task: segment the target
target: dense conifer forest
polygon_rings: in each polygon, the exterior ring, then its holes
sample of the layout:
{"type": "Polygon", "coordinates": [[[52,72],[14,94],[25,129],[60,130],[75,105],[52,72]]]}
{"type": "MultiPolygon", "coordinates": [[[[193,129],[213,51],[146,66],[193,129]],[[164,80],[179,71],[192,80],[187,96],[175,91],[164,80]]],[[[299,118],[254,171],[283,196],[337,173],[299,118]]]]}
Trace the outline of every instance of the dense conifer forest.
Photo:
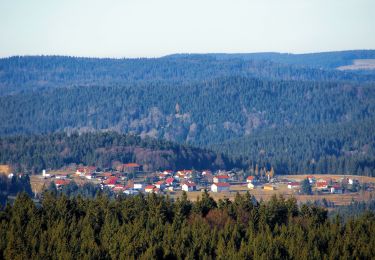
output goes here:
{"type": "Polygon", "coordinates": [[[119,134],[114,132],[100,133],[70,134],[60,133],[41,135],[22,136],[6,137],[0,138],[0,161],[12,165],[15,172],[41,173],[42,169],[57,169],[70,164],[75,164],[92,165],[102,169],[112,168],[114,162],[123,163],[136,162],[142,165],[144,171],[160,170],[171,169],[169,170],[190,169],[195,169],[199,170],[208,169],[232,169],[233,167],[240,166],[239,162],[235,162],[227,156],[204,149],[196,148],[185,145],[180,145],[165,141],[161,141],[150,138],[143,139],[138,136],[119,134]]]}
{"type": "MultiPolygon", "coordinates": [[[[340,71],[335,68],[344,65],[350,65],[354,59],[374,58],[375,51],[357,51],[335,52],[297,55],[273,53],[247,54],[217,54],[187,55],[181,54],[152,59],[105,59],[46,56],[13,57],[0,59],[0,136],[7,136],[37,134],[47,134],[55,132],[80,132],[111,131],[192,145],[196,147],[213,149],[219,153],[224,152],[245,167],[257,164],[268,167],[272,165],[278,173],[308,172],[313,173],[345,173],[374,175],[375,142],[374,138],[375,98],[375,74],[371,71],[340,71]]],[[[61,165],[65,160],[38,158],[33,154],[33,163],[38,171],[44,165],[61,165]]],[[[76,160],[90,163],[94,161],[93,152],[88,152],[87,158],[76,160]]],[[[176,160],[165,165],[174,167],[176,160]]],[[[100,167],[109,163],[98,161],[100,167]]],[[[163,167],[158,162],[153,168],[163,167]]],[[[10,160],[4,157],[2,164],[10,160]]]]}
{"type": "Polygon", "coordinates": [[[120,197],[115,200],[110,200],[105,196],[99,195],[94,199],[86,199],[79,197],[70,199],[63,195],[58,197],[46,191],[38,208],[26,194],[21,193],[12,206],[8,205],[0,214],[0,255],[6,259],[326,259],[352,258],[371,259],[375,254],[375,215],[369,212],[355,218],[350,218],[344,222],[340,218],[328,219],[326,210],[312,205],[298,206],[295,200],[274,197],[268,202],[256,202],[249,194],[237,195],[234,201],[222,200],[216,203],[207,193],[203,193],[201,199],[192,204],[185,196],[174,201],[166,197],[156,195],[128,197],[120,197]]]}

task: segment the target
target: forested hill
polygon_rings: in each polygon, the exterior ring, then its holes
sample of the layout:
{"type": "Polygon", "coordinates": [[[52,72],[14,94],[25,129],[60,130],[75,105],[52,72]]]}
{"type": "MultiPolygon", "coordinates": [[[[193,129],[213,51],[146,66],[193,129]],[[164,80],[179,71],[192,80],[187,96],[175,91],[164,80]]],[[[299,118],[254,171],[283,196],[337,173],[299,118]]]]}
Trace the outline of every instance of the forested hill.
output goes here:
{"type": "Polygon", "coordinates": [[[317,68],[330,69],[335,69],[341,66],[350,65],[357,59],[375,59],[375,50],[351,50],[347,51],[343,51],[325,52],[317,53],[299,54],[283,53],[267,52],[263,53],[225,54],[212,54],[219,59],[232,59],[236,58],[246,60],[267,60],[278,63],[302,66],[317,68]]]}
{"type": "Polygon", "coordinates": [[[186,169],[231,169],[237,165],[225,156],[208,150],[196,148],[184,145],[179,145],[168,142],[148,138],[144,139],[130,135],[124,135],[112,132],[105,133],[87,133],[79,135],[75,133],[68,135],[64,133],[59,133],[44,135],[19,136],[0,138],[0,163],[11,164],[16,171],[23,171],[35,173],[40,173],[42,169],[46,169],[50,168],[55,169],[72,163],[88,165],[94,165],[100,168],[111,168],[113,164],[120,163],[136,162],[142,165],[144,170],[173,169],[171,170],[186,169]]]}
{"type": "Polygon", "coordinates": [[[247,165],[272,165],[278,173],[323,173],[354,174],[370,176],[375,176],[375,118],[362,120],[347,123],[324,124],[306,127],[286,127],[279,129],[271,129],[255,134],[211,146],[212,149],[229,154],[232,156],[244,157],[247,165]]]}
{"type": "Polygon", "coordinates": [[[362,72],[354,71],[347,72],[334,69],[338,66],[350,64],[355,59],[372,59],[375,51],[351,51],[342,52],[299,55],[267,54],[230,55],[218,54],[194,55],[175,55],[154,59],[96,59],[52,56],[30,57],[13,57],[0,60],[0,136],[62,132],[113,131],[166,140],[178,143],[186,143],[201,147],[209,147],[214,144],[218,152],[223,149],[229,153],[243,156],[245,161],[252,163],[272,164],[281,173],[292,173],[298,171],[368,173],[373,174],[374,164],[374,132],[370,124],[375,118],[375,71],[362,72]],[[364,128],[368,131],[359,135],[356,127],[364,128]],[[264,144],[256,141],[265,139],[264,144]]]}
{"type": "Polygon", "coordinates": [[[28,133],[43,133],[57,131],[68,131],[72,129],[106,129],[175,141],[182,143],[187,142],[200,145],[216,143],[271,128],[278,128],[286,126],[311,126],[319,124],[347,122],[375,117],[375,86],[361,86],[337,83],[286,81],[271,81],[239,77],[226,77],[204,82],[178,85],[157,83],[127,85],[112,87],[87,87],[61,88],[39,93],[29,93],[0,97],[0,135],[6,135],[28,133]]]}
{"type": "Polygon", "coordinates": [[[370,58],[375,56],[375,51],[354,51],[349,54],[345,52],[298,55],[274,54],[263,53],[255,54],[231,54],[175,55],[151,59],[114,59],[80,58],[60,56],[37,56],[13,57],[0,59],[0,95],[15,94],[15,93],[60,87],[78,86],[90,86],[94,85],[107,86],[122,84],[132,84],[138,82],[154,82],[158,81],[174,83],[175,84],[201,81],[226,76],[241,75],[241,76],[281,80],[295,80],[304,81],[308,80],[321,81],[339,81],[362,82],[375,81],[375,74],[363,74],[333,70],[329,61],[333,61],[334,65],[349,65],[357,58],[370,58]]]}

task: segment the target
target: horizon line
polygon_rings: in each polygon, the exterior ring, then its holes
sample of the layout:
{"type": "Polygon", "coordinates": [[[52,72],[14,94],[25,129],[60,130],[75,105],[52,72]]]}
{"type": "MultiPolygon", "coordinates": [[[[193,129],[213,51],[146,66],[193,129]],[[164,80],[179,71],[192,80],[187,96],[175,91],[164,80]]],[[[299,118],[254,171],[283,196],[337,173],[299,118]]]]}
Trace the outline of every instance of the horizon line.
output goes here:
{"type": "Polygon", "coordinates": [[[19,57],[64,57],[75,58],[98,59],[155,59],[164,58],[169,56],[180,55],[216,55],[220,54],[229,55],[235,55],[258,54],[271,54],[294,55],[308,55],[313,54],[334,53],[356,51],[375,51],[375,49],[345,49],[343,50],[331,50],[327,51],[305,52],[286,52],[270,51],[248,52],[179,52],[161,55],[159,56],[133,56],[135,57],[127,56],[94,56],[84,55],[80,56],[65,54],[16,54],[4,56],[0,55],[0,59],[3,59],[19,57]]]}

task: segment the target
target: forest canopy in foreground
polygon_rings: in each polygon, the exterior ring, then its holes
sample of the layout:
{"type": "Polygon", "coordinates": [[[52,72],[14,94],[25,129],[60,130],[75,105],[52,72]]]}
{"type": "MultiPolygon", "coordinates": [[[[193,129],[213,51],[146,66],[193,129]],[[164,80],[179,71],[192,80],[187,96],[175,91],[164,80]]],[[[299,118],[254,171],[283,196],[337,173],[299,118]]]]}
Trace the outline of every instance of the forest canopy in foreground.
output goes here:
{"type": "Polygon", "coordinates": [[[113,201],[101,195],[94,199],[84,199],[80,197],[69,199],[64,196],[56,197],[49,193],[45,193],[41,206],[37,207],[25,193],[18,196],[13,206],[8,205],[0,214],[0,255],[6,259],[164,259],[332,259],[345,258],[372,259],[375,255],[375,217],[373,213],[367,213],[342,223],[339,218],[332,220],[327,219],[327,211],[319,207],[304,205],[298,207],[295,200],[274,197],[268,202],[256,203],[249,193],[242,196],[238,195],[233,202],[226,200],[221,200],[217,203],[205,192],[197,202],[193,203],[186,199],[186,195],[174,202],[167,197],[154,195],[119,198],[113,201]]]}

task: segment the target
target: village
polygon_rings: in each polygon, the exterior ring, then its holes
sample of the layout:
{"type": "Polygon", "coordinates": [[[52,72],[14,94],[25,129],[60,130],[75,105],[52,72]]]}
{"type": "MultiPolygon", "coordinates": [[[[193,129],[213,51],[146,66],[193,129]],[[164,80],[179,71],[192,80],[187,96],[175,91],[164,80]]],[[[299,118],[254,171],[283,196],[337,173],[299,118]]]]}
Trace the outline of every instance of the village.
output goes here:
{"type": "MultiPolygon", "coordinates": [[[[279,194],[289,196],[295,196],[307,199],[320,199],[321,196],[342,195],[338,200],[343,198],[360,200],[359,195],[364,192],[368,195],[374,192],[374,181],[369,177],[337,175],[276,175],[273,169],[263,169],[253,175],[247,175],[242,171],[228,171],[222,170],[212,171],[208,170],[198,171],[193,169],[172,171],[168,170],[149,172],[143,171],[142,166],[136,163],[118,164],[114,169],[101,170],[94,166],[75,165],[56,170],[43,170],[41,175],[31,175],[31,184],[34,192],[39,193],[53,182],[57,189],[61,189],[73,181],[79,185],[90,183],[97,185],[102,189],[110,190],[117,194],[135,195],[141,193],[167,194],[173,197],[178,197],[185,191],[190,199],[195,200],[199,193],[206,190],[216,199],[221,198],[233,198],[237,192],[249,192],[259,198],[267,200],[274,194],[279,194]]],[[[11,172],[8,177],[13,177],[11,172]]]]}

